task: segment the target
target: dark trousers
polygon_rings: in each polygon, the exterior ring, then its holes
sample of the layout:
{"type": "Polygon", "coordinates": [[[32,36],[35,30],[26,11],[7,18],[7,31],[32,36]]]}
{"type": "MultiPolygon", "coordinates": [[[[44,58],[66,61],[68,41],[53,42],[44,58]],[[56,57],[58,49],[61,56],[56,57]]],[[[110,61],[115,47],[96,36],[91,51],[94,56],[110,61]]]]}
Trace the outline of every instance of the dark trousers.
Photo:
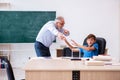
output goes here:
{"type": "Polygon", "coordinates": [[[51,57],[50,51],[48,47],[44,46],[41,42],[36,41],[35,44],[35,50],[38,58],[39,57],[51,57]]]}

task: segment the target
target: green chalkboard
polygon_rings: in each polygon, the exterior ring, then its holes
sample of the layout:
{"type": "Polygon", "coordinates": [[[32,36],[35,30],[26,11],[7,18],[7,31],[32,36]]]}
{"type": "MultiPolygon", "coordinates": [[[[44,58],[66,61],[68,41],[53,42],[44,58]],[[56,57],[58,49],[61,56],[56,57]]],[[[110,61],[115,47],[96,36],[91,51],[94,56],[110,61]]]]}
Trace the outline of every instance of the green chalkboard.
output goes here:
{"type": "Polygon", "coordinates": [[[54,11],[0,11],[0,43],[30,43],[35,42],[35,39],[38,33],[41,28],[46,22],[50,20],[54,20],[56,16],[56,12],[54,11]]]}

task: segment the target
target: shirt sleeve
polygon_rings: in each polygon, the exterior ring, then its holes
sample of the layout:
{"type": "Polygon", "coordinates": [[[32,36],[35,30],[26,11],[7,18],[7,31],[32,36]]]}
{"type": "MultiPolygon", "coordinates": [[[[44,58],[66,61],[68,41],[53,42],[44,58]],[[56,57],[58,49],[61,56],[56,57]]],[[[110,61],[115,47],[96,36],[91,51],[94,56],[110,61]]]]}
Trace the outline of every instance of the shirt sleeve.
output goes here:
{"type": "Polygon", "coordinates": [[[53,25],[49,26],[48,25],[48,30],[52,33],[57,36],[58,32],[58,30],[54,27],[56,26],[51,26],[53,25]]]}
{"type": "Polygon", "coordinates": [[[57,30],[65,35],[65,36],[69,36],[70,34],[71,33],[65,34],[64,33],[64,29],[63,28],[59,30],[57,30]]]}
{"type": "Polygon", "coordinates": [[[96,50],[98,50],[98,44],[96,43],[94,44],[93,45],[96,50]]]}
{"type": "Polygon", "coordinates": [[[79,48],[80,53],[83,53],[83,49],[81,48],[79,48]]]}

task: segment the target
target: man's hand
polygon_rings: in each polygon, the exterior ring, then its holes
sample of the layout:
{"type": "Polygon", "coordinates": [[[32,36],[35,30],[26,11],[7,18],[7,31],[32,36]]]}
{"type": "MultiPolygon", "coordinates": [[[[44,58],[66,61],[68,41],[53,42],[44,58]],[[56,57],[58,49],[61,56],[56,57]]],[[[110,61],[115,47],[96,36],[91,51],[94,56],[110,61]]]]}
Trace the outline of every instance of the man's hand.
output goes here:
{"type": "Polygon", "coordinates": [[[63,34],[67,36],[71,33],[66,29],[64,29],[63,34]]]}

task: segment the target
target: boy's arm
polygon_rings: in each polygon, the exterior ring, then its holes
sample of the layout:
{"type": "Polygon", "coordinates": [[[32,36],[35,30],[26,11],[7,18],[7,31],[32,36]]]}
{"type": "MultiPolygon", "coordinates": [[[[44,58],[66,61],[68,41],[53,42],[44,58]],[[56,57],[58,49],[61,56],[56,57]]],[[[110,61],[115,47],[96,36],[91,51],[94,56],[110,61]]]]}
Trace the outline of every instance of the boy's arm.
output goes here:
{"type": "Polygon", "coordinates": [[[74,48],[67,40],[64,36],[64,39],[63,39],[67,45],[68,45],[71,50],[74,48]]]}
{"type": "Polygon", "coordinates": [[[78,47],[82,48],[88,51],[95,50],[95,47],[93,46],[89,47],[91,46],[85,46],[79,45],[78,47]]]}
{"type": "Polygon", "coordinates": [[[84,46],[77,43],[73,40],[70,40],[74,43],[72,44],[83,49],[87,50],[88,51],[95,50],[95,47],[93,45],[92,47],[88,46],[84,46]]]}

